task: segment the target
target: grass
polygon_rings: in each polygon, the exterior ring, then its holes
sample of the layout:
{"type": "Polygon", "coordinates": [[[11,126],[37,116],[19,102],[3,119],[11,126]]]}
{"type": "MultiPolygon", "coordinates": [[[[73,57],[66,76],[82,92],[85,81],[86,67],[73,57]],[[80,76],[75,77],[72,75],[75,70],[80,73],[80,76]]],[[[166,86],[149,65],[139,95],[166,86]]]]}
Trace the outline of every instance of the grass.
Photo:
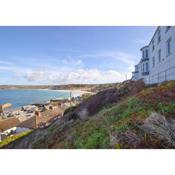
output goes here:
{"type": "MultiPolygon", "coordinates": [[[[58,145],[63,148],[72,148],[89,149],[93,148],[94,149],[100,148],[104,149],[106,148],[110,148],[110,133],[115,132],[119,133],[123,133],[129,130],[132,131],[138,135],[144,136],[145,133],[142,130],[142,132],[138,129],[138,125],[142,125],[145,119],[149,116],[152,111],[155,111],[163,114],[166,116],[175,113],[175,101],[174,101],[165,95],[170,89],[175,86],[169,83],[167,87],[163,87],[167,85],[163,85],[158,87],[153,87],[144,89],[143,91],[135,96],[129,97],[120,103],[107,105],[101,109],[98,113],[93,116],[89,117],[87,121],[80,121],[77,125],[72,128],[67,130],[64,138],[58,145]],[[71,139],[68,139],[67,135],[71,136],[71,139]],[[170,99],[169,101],[166,99],[170,99]]],[[[116,143],[115,148],[122,148],[123,143],[116,143]]],[[[54,133],[58,130],[54,128],[54,133]]],[[[75,109],[71,108],[70,111],[75,109]]],[[[147,139],[146,138],[145,143],[147,139]]]]}
{"type": "MultiPolygon", "coordinates": [[[[58,147],[67,148],[81,148],[83,149],[110,148],[110,134],[115,132],[119,133],[123,133],[129,130],[130,131],[136,134],[139,139],[144,139],[144,144],[149,146],[149,143],[154,142],[158,145],[159,141],[156,137],[153,142],[153,139],[142,130],[140,130],[138,126],[141,126],[152,111],[155,111],[162,114],[166,117],[175,114],[175,99],[173,95],[173,90],[175,87],[175,82],[169,82],[157,87],[146,88],[141,92],[134,96],[128,97],[116,104],[107,105],[101,109],[98,113],[93,116],[89,116],[88,120],[84,121],[78,121],[76,126],[74,126],[70,129],[67,129],[65,135],[61,141],[61,143],[57,143],[58,147]]],[[[127,147],[126,143],[118,142],[114,147],[117,148],[124,148],[123,145],[127,147]]],[[[130,147],[130,145],[127,146],[130,147]]]]}
{"type": "MultiPolygon", "coordinates": [[[[95,115],[90,119],[79,127],[75,134],[77,139],[75,139],[75,143],[74,144],[76,148],[109,148],[110,141],[109,139],[109,135],[111,131],[120,132],[125,132],[130,129],[136,131],[138,125],[142,125],[145,119],[150,115],[151,111],[155,111],[163,114],[166,116],[175,113],[175,101],[167,103],[157,101],[153,103],[149,101],[144,100],[138,96],[133,96],[124,101],[123,103],[119,104],[114,104],[102,109],[99,113],[95,115]]],[[[149,87],[148,89],[146,89],[144,93],[148,95],[149,94],[153,93],[152,87],[150,91],[149,87]]],[[[170,89],[166,88],[159,87],[159,89],[163,92],[170,89]]],[[[159,97],[161,100],[161,93],[158,91],[157,93],[159,93],[159,97]]],[[[171,86],[169,85],[168,87],[172,87],[172,84],[171,86]]],[[[155,90],[154,92],[155,94],[157,92],[155,90]]]]}
{"type": "Polygon", "coordinates": [[[30,134],[31,132],[32,134],[32,130],[28,130],[30,131],[26,131],[16,135],[10,136],[6,138],[0,142],[0,148],[1,148],[16,140],[26,136],[30,134]]]}
{"type": "Polygon", "coordinates": [[[157,109],[161,114],[166,115],[170,115],[175,113],[175,102],[173,102],[166,104],[168,103],[159,102],[157,105],[157,109]]]}
{"type": "Polygon", "coordinates": [[[93,131],[93,132],[89,135],[86,137],[79,137],[75,142],[75,147],[78,148],[83,148],[87,149],[100,148],[105,149],[103,148],[108,148],[109,144],[109,140],[107,130],[104,128],[99,128],[94,130],[93,131]]]}
{"type": "MultiPolygon", "coordinates": [[[[156,138],[153,140],[150,135],[146,134],[143,130],[139,130],[140,126],[144,123],[145,119],[149,116],[152,111],[157,112],[162,114],[166,117],[172,117],[175,113],[175,97],[174,93],[175,85],[175,81],[173,82],[169,82],[160,86],[156,87],[145,88],[143,91],[134,96],[128,97],[124,99],[118,103],[107,105],[100,110],[99,112],[92,116],[89,116],[86,121],[77,120],[73,123],[68,125],[64,127],[62,126],[54,125],[48,128],[46,134],[39,140],[34,143],[37,148],[46,147],[48,146],[48,142],[55,144],[59,148],[75,148],[90,149],[103,148],[103,149],[112,147],[114,145],[110,146],[110,134],[117,133],[118,134],[123,133],[127,131],[135,133],[139,139],[143,139],[144,144],[148,146],[155,141],[155,145],[158,145],[160,141],[156,138]]],[[[113,148],[123,148],[128,145],[121,142],[115,144],[113,148]]],[[[66,112],[72,111],[76,108],[69,108],[66,112]]],[[[127,146],[130,148],[130,145],[127,146]]]]}
{"type": "Polygon", "coordinates": [[[88,148],[86,149],[93,148],[109,148],[110,146],[110,133],[111,131],[124,132],[131,128],[131,122],[137,117],[141,119],[146,117],[148,116],[148,112],[140,103],[142,102],[136,97],[132,97],[123,103],[119,104],[113,104],[113,106],[108,106],[104,108],[99,112],[87,121],[80,123],[74,132],[74,138],[73,144],[75,148],[88,148]]]}

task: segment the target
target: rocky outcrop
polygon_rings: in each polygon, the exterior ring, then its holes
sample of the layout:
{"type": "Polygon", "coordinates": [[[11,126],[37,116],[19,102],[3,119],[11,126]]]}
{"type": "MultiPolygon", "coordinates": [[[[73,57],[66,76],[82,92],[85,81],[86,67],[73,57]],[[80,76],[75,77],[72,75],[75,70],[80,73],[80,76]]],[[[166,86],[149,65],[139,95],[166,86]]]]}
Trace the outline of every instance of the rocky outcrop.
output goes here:
{"type": "Polygon", "coordinates": [[[110,144],[111,148],[117,148],[115,147],[121,148],[119,147],[126,148],[175,148],[175,120],[171,119],[167,120],[166,117],[158,113],[154,112],[152,112],[148,118],[146,118],[143,124],[137,128],[123,132],[112,132],[110,135],[110,144]]]}
{"type": "Polygon", "coordinates": [[[2,105],[3,110],[4,109],[9,108],[13,105],[10,103],[6,103],[2,105]]]}
{"type": "Polygon", "coordinates": [[[110,144],[111,148],[121,148],[119,147],[126,148],[136,148],[140,145],[142,140],[141,139],[136,133],[131,130],[129,130],[125,132],[114,132],[110,134],[110,144]]]}
{"type": "Polygon", "coordinates": [[[169,121],[162,115],[158,113],[153,112],[145,121],[142,127],[145,133],[149,134],[165,142],[169,145],[175,147],[175,121],[174,119],[170,119],[169,121]]]}

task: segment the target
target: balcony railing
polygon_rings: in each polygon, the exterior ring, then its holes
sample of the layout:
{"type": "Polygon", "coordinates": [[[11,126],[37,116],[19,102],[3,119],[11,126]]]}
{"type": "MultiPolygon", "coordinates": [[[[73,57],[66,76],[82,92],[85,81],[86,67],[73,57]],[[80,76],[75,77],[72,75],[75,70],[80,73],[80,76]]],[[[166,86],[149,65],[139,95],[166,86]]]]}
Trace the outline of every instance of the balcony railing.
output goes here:
{"type": "Polygon", "coordinates": [[[149,72],[142,72],[142,74],[143,76],[148,75],[149,75],[149,72]]]}
{"type": "Polygon", "coordinates": [[[131,72],[134,74],[139,73],[139,71],[133,71],[135,72],[131,72]]]}
{"type": "Polygon", "coordinates": [[[148,58],[142,58],[141,60],[142,62],[147,61],[150,59],[148,58]]]}

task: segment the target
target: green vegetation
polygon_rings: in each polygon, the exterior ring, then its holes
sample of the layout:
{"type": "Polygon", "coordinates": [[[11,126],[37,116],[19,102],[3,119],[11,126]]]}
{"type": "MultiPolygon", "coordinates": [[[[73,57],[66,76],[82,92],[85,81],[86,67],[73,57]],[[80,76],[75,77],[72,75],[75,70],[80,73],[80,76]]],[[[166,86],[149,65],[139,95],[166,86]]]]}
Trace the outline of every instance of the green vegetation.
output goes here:
{"type": "Polygon", "coordinates": [[[105,108],[86,122],[80,125],[78,130],[74,134],[77,136],[74,144],[76,148],[109,148],[110,146],[110,132],[114,131],[123,132],[129,129],[132,125],[132,121],[137,117],[141,119],[146,118],[149,114],[149,112],[140,105],[140,102],[138,98],[134,97],[133,98],[129,98],[125,103],[119,104],[114,104],[113,107],[105,108]]]}
{"type": "Polygon", "coordinates": [[[83,94],[81,98],[82,98],[83,101],[86,100],[92,96],[92,94],[90,93],[86,93],[84,94],[83,94]]]}
{"type": "Polygon", "coordinates": [[[84,148],[88,149],[99,148],[107,148],[109,145],[109,140],[107,130],[104,128],[97,128],[99,129],[94,129],[89,135],[83,138],[84,137],[79,137],[75,142],[75,147],[78,148],[84,148]]]}
{"type": "MultiPolygon", "coordinates": [[[[94,115],[86,117],[86,120],[81,120],[77,117],[64,123],[65,124],[56,123],[51,126],[40,136],[34,141],[32,141],[32,148],[73,148],[92,149],[100,148],[104,149],[109,148],[115,148],[119,149],[124,148],[169,148],[173,145],[168,144],[164,142],[167,139],[161,140],[162,139],[168,137],[165,132],[165,136],[161,135],[163,131],[168,131],[164,128],[160,128],[161,122],[156,118],[151,118],[147,124],[149,132],[146,132],[143,128],[145,123],[152,112],[155,112],[163,115],[163,121],[167,122],[171,121],[175,115],[175,81],[171,81],[166,83],[159,86],[151,87],[144,87],[136,93],[132,93],[126,95],[126,91],[131,93],[133,88],[128,83],[127,87],[121,87],[119,94],[120,99],[114,103],[105,103],[98,112],[94,113],[94,115]],[[158,127],[158,133],[160,137],[150,134],[150,132],[155,133],[158,127]],[[156,124],[155,128],[152,124],[156,124]],[[152,127],[150,131],[148,127],[152,127]],[[148,123],[150,122],[156,122],[154,123],[148,123]]],[[[94,108],[95,104],[100,103],[95,97],[95,103],[93,100],[93,95],[88,101],[88,105],[90,102],[94,108]]],[[[73,107],[66,110],[65,113],[69,112],[73,115],[77,115],[76,111],[75,111],[76,107],[73,107]]],[[[83,105],[78,111],[86,109],[87,111],[87,105],[83,105]]],[[[170,126],[167,123],[166,127],[170,126]]],[[[103,99],[103,96],[99,99],[103,99]]],[[[172,128],[175,125],[171,125],[172,128]]],[[[104,96],[106,97],[106,93],[104,96]]],[[[171,135],[170,141],[172,137],[171,135]]]]}
{"type": "MultiPolygon", "coordinates": [[[[162,114],[166,116],[172,116],[175,112],[175,98],[171,99],[166,94],[170,92],[172,88],[175,88],[175,85],[173,81],[173,85],[170,83],[162,85],[159,87],[149,88],[145,89],[140,93],[135,96],[130,97],[121,103],[111,105],[107,106],[87,121],[77,127],[80,128],[74,133],[74,137],[78,139],[73,140],[75,148],[110,148],[110,133],[113,132],[123,133],[130,130],[135,132],[138,134],[143,134],[145,138],[147,134],[142,133],[140,129],[138,133],[138,128],[144,123],[145,119],[149,116],[152,111],[155,111],[162,114]],[[143,97],[144,94],[144,99],[143,97]]],[[[116,144],[115,148],[122,148],[122,145],[116,144]]],[[[147,139],[150,138],[150,136],[147,136],[147,139]]],[[[146,142],[146,138],[145,139],[146,142]]]]}
{"type": "Polygon", "coordinates": [[[1,148],[16,140],[26,136],[30,134],[31,132],[32,134],[32,130],[28,130],[30,131],[26,131],[16,135],[10,136],[6,138],[0,142],[0,148],[1,148]]]}
{"type": "Polygon", "coordinates": [[[64,111],[64,115],[70,112],[74,111],[77,106],[72,106],[68,108],[64,111]]]}
{"type": "Polygon", "coordinates": [[[167,115],[174,114],[175,112],[175,102],[172,102],[167,104],[167,103],[160,102],[157,104],[157,108],[159,112],[165,115],[166,115],[169,114],[167,115]]]}

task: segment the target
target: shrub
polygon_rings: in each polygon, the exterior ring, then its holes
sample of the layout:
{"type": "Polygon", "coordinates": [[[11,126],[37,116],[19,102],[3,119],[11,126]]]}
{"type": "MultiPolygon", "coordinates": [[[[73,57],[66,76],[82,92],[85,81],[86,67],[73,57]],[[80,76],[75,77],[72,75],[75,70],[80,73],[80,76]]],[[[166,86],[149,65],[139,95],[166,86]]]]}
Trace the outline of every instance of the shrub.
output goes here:
{"type": "Polygon", "coordinates": [[[64,111],[64,115],[75,110],[77,106],[72,106],[68,108],[64,111]]]}
{"type": "Polygon", "coordinates": [[[90,93],[86,93],[84,94],[83,94],[81,98],[82,98],[83,102],[84,101],[91,97],[93,95],[90,93]]]}
{"type": "Polygon", "coordinates": [[[170,114],[175,112],[175,102],[170,103],[168,104],[161,102],[159,102],[157,106],[157,110],[162,114],[167,115],[165,114],[170,114]]]}

